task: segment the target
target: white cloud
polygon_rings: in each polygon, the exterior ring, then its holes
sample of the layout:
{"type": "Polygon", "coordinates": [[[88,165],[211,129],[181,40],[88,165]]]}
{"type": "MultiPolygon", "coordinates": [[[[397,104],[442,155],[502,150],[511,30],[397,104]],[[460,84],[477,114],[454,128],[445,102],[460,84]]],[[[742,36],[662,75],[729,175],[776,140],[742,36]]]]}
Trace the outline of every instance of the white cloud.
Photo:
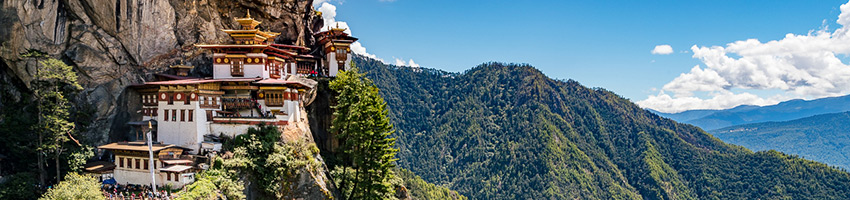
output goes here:
{"type": "MultiPolygon", "coordinates": [[[[317,10],[322,13],[323,23],[324,21],[324,27],[320,30],[326,31],[332,28],[345,28],[345,32],[352,35],[351,29],[346,22],[340,21],[336,21],[335,17],[337,16],[336,10],[336,6],[328,2],[328,0],[319,0],[313,3],[317,5],[317,3],[321,5],[317,10]]],[[[384,60],[379,58],[375,55],[367,52],[366,48],[359,42],[352,43],[350,47],[353,53],[365,56],[366,57],[378,60],[382,62],[386,63],[384,60]]]]}
{"type": "Polygon", "coordinates": [[[394,61],[394,65],[399,66],[405,66],[406,64],[403,60],[399,58],[395,58],[394,61]]]}
{"type": "Polygon", "coordinates": [[[659,45],[655,46],[653,50],[650,52],[653,54],[657,54],[664,55],[671,54],[674,52],[672,47],[670,45],[666,45],[666,44],[664,45],[659,45]]]}
{"type": "Polygon", "coordinates": [[[420,66],[419,64],[415,63],[413,59],[409,59],[409,61],[407,62],[400,58],[395,58],[394,56],[394,62],[393,64],[397,66],[407,66],[417,68],[421,67],[420,66]]]}
{"type": "Polygon", "coordinates": [[[350,47],[353,53],[357,54],[370,58],[378,60],[384,63],[386,63],[383,59],[379,58],[375,55],[367,52],[365,46],[364,48],[360,42],[353,42],[350,47]]]}
{"type": "Polygon", "coordinates": [[[408,66],[416,68],[419,68],[420,66],[419,64],[415,63],[413,59],[410,59],[408,63],[408,66]]]}
{"type": "Polygon", "coordinates": [[[314,0],[312,4],[312,5],[314,8],[319,7],[324,3],[330,1],[328,0],[314,0]]]}
{"type": "Polygon", "coordinates": [[[675,112],[694,109],[723,109],[745,104],[760,105],[779,103],[779,101],[797,98],[809,99],[844,95],[850,93],[850,67],[838,58],[850,55],[850,3],[840,5],[841,12],[837,21],[840,27],[830,33],[823,24],[821,30],[811,31],[805,35],[787,34],[783,39],[764,42],[754,39],[737,41],[721,46],[694,46],[690,49],[693,53],[693,57],[699,59],[702,63],[664,85],[659,95],[651,95],[645,100],[637,102],[640,106],[666,112],[675,112]],[[744,92],[737,93],[731,92],[735,88],[750,90],[781,90],[784,94],[767,98],[744,92]],[[695,97],[694,92],[709,92],[709,98],[695,97]],[[664,92],[673,92],[673,97],[664,92]]]}
{"type": "Polygon", "coordinates": [[[336,22],[335,18],[337,14],[336,11],[336,6],[325,1],[320,4],[321,5],[317,10],[322,13],[323,23],[324,21],[324,27],[320,30],[325,31],[331,28],[335,28],[337,27],[346,29],[345,33],[351,34],[351,31],[346,22],[336,22]]]}
{"type": "Polygon", "coordinates": [[[678,97],[673,97],[663,92],[663,90],[657,94],[659,95],[651,95],[645,100],[638,102],[641,107],[650,108],[661,112],[674,113],[695,109],[724,109],[742,105],[740,102],[748,102],[747,105],[771,105],[788,99],[781,96],[777,96],[769,98],[763,98],[753,94],[744,92],[737,94],[726,90],[714,93],[711,98],[703,99],[694,96],[678,97]]]}

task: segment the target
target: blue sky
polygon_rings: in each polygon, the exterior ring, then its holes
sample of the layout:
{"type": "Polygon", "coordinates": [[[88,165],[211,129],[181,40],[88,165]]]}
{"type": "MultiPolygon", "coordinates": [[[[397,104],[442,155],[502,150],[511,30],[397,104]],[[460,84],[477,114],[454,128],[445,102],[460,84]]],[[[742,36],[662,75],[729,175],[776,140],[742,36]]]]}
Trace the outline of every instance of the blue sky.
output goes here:
{"type": "Polygon", "coordinates": [[[317,1],[315,8],[327,12],[329,7],[321,8],[326,3],[335,6],[335,21],[344,21],[368,53],[394,65],[399,58],[404,64],[460,72],[484,62],[493,61],[531,64],[552,78],[576,80],[589,87],[602,87],[615,92],[645,107],[671,112],[693,109],[719,109],[744,104],[766,105],[794,98],[815,98],[848,94],[850,89],[843,89],[845,78],[850,86],[850,69],[841,62],[814,63],[822,57],[808,55],[814,52],[823,52],[828,61],[830,52],[838,59],[847,60],[848,50],[827,45],[804,47],[812,43],[844,44],[838,31],[844,26],[837,22],[844,1],[827,0],[809,1],[621,1],[530,1],[376,0],[317,1]],[[673,52],[666,55],[650,53],[658,45],[671,45],[673,52]],[[817,70],[839,70],[843,73],[824,75],[817,70]],[[794,49],[812,49],[805,52],[793,53],[794,49]],[[691,46],[696,46],[701,56],[697,56],[691,46]],[[726,48],[721,51],[711,51],[712,47],[726,48]],[[815,65],[830,65],[826,69],[815,65]],[[741,41],[739,45],[727,45],[741,41]]]}

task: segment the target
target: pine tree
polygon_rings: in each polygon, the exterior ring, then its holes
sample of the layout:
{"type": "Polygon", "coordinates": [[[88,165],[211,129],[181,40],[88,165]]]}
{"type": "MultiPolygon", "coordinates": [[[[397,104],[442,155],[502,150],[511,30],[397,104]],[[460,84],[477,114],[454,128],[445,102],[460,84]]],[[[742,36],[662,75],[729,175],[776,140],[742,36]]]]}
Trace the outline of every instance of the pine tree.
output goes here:
{"type": "Polygon", "coordinates": [[[378,89],[371,80],[367,79],[355,66],[347,71],[340,73],[330,84],[330,88],[338,93],[331,130],[343,141],[339,147],[343,155],[342,156],[350,167],[343,168],[340,187],[343,194],[343,199],[382,199],[391,198],[394,191],[389,181],[394,177],[392,169],[396,160],[395,155],[398,150],[394,148],[395,138],[389,137],[395,132],[389,120],[385,102],[379,94],[378,89]]]}
{"type": "Polygon", "coordinates": [[[71,139],[70,136],[75,126],[74,123],[69,121],[70,114],[69,110],[71,106],[66,94],[75,92],[83,89],[77,82],[77,75],[72,68],[61,61],[50,57],[45,53],[35,50],[30,50],[20,56],[26,58],[34,58],[37,62],[36,74],[32,83],[34,100],[39,111],[38,116],[38,122],[33,128],[38,136],[37,146],[40,183],[43,185],[46,172],[44,168],[45,162],[44,155],[48,152],[54,153],[54,157],[56,173],[56,180],[58,183],[61,176],[59,159],[64,149],[62,145],[71,139]]]}

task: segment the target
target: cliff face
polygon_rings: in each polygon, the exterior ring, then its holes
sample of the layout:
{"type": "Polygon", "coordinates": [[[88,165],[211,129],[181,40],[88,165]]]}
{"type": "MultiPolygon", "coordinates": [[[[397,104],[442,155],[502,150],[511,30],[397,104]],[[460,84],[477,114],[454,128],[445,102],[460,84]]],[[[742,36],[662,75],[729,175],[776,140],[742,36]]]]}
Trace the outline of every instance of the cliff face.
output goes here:
{"type": "Polygon", "coordinates": [[[165,72],[169,65],[184,63],[197,66],[191,74],[197,76],[211,76],[210,63],[206,54],[194,48],[192,44],[229,42],[230,38],[219,30],[240,27],[232,18],[245,16],[247,11],[260,22],[263,29],[282,33],[277,39],[277,43],[314,45],[312,34],[322,28],[322,20],[313,10],[311,0],[8,0],[0,2],[0,58],[0,89],[6,96],[0,106],[22,105],[21,95],[29,92],[29,84],[35,72],[36,62],[20,59],[19,54],[30,48],[43,51],[54,57],[60,58],[75,68],[85,89],[74,101],[79,108],[93,112],[91,124],[84,128],[90,143],[102,144],[112,140],[123,140],[128,129],[126,122],[140,118],[136,112],[140,107],[134,94],[125,91],[126,86],[153,79],[151,74],[165,72]]]}

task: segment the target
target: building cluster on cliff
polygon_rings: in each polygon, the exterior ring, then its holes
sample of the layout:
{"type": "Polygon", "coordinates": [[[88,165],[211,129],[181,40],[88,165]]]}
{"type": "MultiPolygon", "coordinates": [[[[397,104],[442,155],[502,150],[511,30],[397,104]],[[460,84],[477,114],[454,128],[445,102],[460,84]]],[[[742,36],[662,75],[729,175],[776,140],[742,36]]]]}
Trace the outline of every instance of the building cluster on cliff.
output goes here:
{"type": "Polygon", "coordinates": [[[233,41],[228,44],[196,44],[198,49],[211,51],[213,77],[198,78],[188,77],[188,73],[194,66],[177,65],[172,67],[176,74],[156,74],[159,80],[131,86],[132,90],[136,92],[142,105],[140,112],[143,116],[140,121],[130,122],[141,135],[136,137],[137,141],[120,142],[103,145],[97,148],[111,152],[111,162],[91,163],[86,170],[104,180],[121,184],[151,185],[153,180],[157,186],[169,185],[177,189],[194,181],[194,173],[205,169],[209,160],[206,154],[220,150],[221,146],[216,139],[223,136],[232,137],[245,133],[251,127],[259,124],[276,125],[282,129],[289,124],[301,122],[307,117],[303,108],[309,103],[315,82],[308,77],[333,77],[350,67],[351,57],[350,45],[358,39],[346,34],[344,29],[334,28],[315,34],[318,44],[314,48],[290,44],[278,44],[274,42],[279,33],[264,31],[258,28],[260,22],[248,16],[234,19],[241,25],[241,29],[226,29],[222,31],[230,35],[233,41]],[[150,132],[152,144],[147,144],[144,134],[150,132]]]}

